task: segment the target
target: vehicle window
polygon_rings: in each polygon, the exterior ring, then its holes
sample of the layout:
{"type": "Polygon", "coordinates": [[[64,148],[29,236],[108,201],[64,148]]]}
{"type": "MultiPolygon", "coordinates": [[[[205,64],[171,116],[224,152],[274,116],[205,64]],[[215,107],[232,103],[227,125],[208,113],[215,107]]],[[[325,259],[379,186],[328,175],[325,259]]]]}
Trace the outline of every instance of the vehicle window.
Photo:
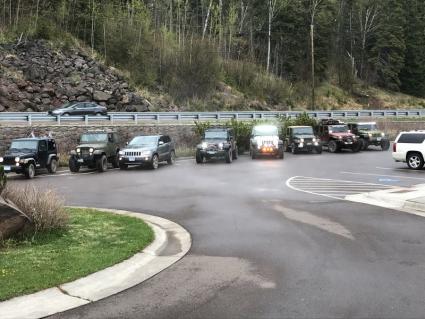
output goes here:
{"type": "Polygon", "coordinates": [[[227,139],[228,135],[227,131],[206,131],[204,135],[204,138],[207,139],[227,139]]]}
{"type": "Polygon", "coordinates": [[[48,143],[48,150],[51,151],[55,150],[56,148],[56,146],[55,141],[51,140],[49,140],[48,143]]]}
{"type": "Polygon", "coordinates": [[[110,142],[114,142],[113,134],[108,134],[108,141],[110,142]]]}
{"type": "Polygon", "coordinates": [[[38,145],[38,141],[30,140],[18,140],[16,141],[12,141],[10,149],[13,150],[24,150],[22,149],[29,150],[36,150],[38,145]]]}
{"type": "Polygon", "coordinates": [[[401,135],[398,141],[398,143],[406,143],[419,144],[424,142],[425,138],[425,134],[410,133],[406,133],[401,135]]]}
{"type": "Polygon", "coordinates": [[[108,140],[108,134],[104,133],[86,133],[88,134],[83,134],[80,139],[82,143],[90,143],[95,142],[93,143],[100,142],[107,142],[108,140]]]}
{"type": "Polygon", "coordinates": [[[47,151],[47,145],[46,141],[43,140],[39,142],[39,151],[43,151],[41,152],[47,151]]]}
{"type": "Polygon", "coordinates": [[[331,131],[334,133],[344,133],[348,131],[348,129],[347,125],[332,125],[334,126],[330,126],[329,129],[331,131]]]}
{"type": "Polygon", "coordinates": [[[370,124],[360,124],[358,125],[358,129],[361,130],[369,131],[378,130],[377,126],[375,126],[377,125],[372,123],[370,124]]]}
{"type": "Polygon", "coordinates": [[[128,146],[133,147],[144,147],[157,146],[158,141],[158,137],[156,136],[137,136],[131,140],[128,146]]]}
{"type": "Polygon", "coordinates": [[[164,136],[164,143],[170,143],[171,142],[171,138],[168,136],[164,136]]]}
{"type": "Polygon", "coordinates": [[[253,135],[256,136],[274,136],[278,135],[278,131],[277,127],[273,126],[269,126],[265,125],[266,126],[258,126],[254,127],[253,131],[253,135]]]}
{"type": "Polygon", "coordinates": [[[296,135],[313,135],[313,128],[311,127],[305,127],[301,128],[294,128],[293,130],[293,134],[296,135]]]}

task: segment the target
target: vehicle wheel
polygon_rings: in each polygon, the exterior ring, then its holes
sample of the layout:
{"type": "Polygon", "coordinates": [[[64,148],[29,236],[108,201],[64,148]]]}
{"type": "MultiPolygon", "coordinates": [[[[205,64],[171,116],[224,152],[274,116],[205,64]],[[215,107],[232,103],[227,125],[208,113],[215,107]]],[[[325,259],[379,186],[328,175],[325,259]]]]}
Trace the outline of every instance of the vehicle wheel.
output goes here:
{"type": "Polygon", "coordinates": [[[35,174],[35,165],[32,163],[30,163],[25,169],[25,170],[24,174],[27,179],[31,179],[34,178],[35,174]]]}
{"type": "Polygon", "coordinates": [[[282,148],[280,149],[279,150],[278,157],[279,159],[283,159],[284,157],[284,149],[282,148]]]}
{"type": "Polygon", "coordinates": [[[363,150],[367,150],[368,146],[369,146],[367,141],[362,138],[363,139],[359,139],[360,149],[363,150]]]}
{"type": "Polygon", "coordinates": [[[115,156],[112,160],[111,163],[113,167],[114,168],[118,168],[119,166],[119,153],[117,152],[115,156]]]}
{"type": "Polygon", "coordinates": [[[169,165],[173,165],[175,162],[176,156],[175,151],[171,151],[169,159],[168,158],[167,162],[169,165]]]}
{"type": "Polygon", "coordinates": [[[409,153],[407,157],[407,164],[409,168],[416,170],[421,170],[424,165],[424,160],[421,154],[420,153],[412,152],[414,153],[409,153]]]}
{"type": "Polygon", "coordinates": [[[128,165],[123,163],[124,164],[119,164],[120,171],[121,170],[127,170],[128,169],[128,165]]]}
{"type": "Polygon", "coordinates": [[[94,115],[98,116],[102,116],[102,113],[99,112],[94,115]]]}
{"type": "Polygon", "coordinates": [[[316,149],[315,147],[315,151],[317,154],[321,154],[322,152],[322,147],[317,147],[316,149]]]}
{"type": "Polygon", "coordinates": [[[257,158],[257,157],[254,151],[251,151],[251,157],[253,160],[257,158]]]}
{"type": "Polygon", "coordinates": [[[298,152],[297,148],[296,148],[295,144],[292,144],[291,147],[291,153],[293,154],[297,154],[298,152]]]}
{"type": "Polygon", "coordinates": [[[202,164],[204,161],[204,159],[202,155],[198,150],[196,153],[196,163],[198,164],[202,164]]]}
{"type": "Polygon", "coordinates": [[[75,173],[79,172],[80,168],[80,166],[78,162],[73,158],[71,157],[69,160],[69,168],[71,172],[75,173]]]}
{"type": "Polygon", "coordinates": [[[351,149],[352,149],[352,152],[356,153],[360,151],[362,148],[362,144],[358,142],[354,144],[353,145],[351,149]]]}
{"type": "Polygon", "coordinates": [[[98,172],[105,172],[107,169],[108,163],[107,159],[105,155],[103,155],[98,159],[97,160],[96,164],[98,172]]]}
{"type": "Polygon", "coordinates": [[[231,149],[229,149],[226,154],[225,157],[226,163],[232,163],[233,159],[233,153],[231,149]]]}
{"type": "Polygon", "coordinates": [[[49,173],[53,173],[52,174],[56,173],[57,169],[57,161],[56,159],[52,159],[49,164],[47,168],[49,173]]]}
{"type": "Polygon", "coordinates": [[[63,116],[70,116],[70,113],[65,113],[63,114],[61,115],[63,116]]]}
{"type": "Polygon", "coordinates": [[[154,154],[152,158],[151,164],[151,168],[155,170],[158,169],[159,165],[159,158],[157,154],[154,154]]]}
{"type": "Polygon", "coordinates": [[[237,160],[238,158],[238,148],[236,147],[232,153],[233,159],[233,160],[237,160]]]}
{"type": "Polygon", "coordinates": [[[329,141],[328,147],[328,151],[331,153],[336,153],[338,151],[338,147],[336,142],[334,140],[330,140],[332,141],[329,141]]]}
{"type": "Polygon", "coordinates": [[[382,151],[386,151],[390,148],[390,144],[389,140],[382,140],[381,143],[381,149],[382,151]]]}
{"type": "Polygon", "coordinates": [[[289,143],[285,143],[284,149],[286,152],[290,152],[291,150],[290,145],[289,147],[289,143]]]}

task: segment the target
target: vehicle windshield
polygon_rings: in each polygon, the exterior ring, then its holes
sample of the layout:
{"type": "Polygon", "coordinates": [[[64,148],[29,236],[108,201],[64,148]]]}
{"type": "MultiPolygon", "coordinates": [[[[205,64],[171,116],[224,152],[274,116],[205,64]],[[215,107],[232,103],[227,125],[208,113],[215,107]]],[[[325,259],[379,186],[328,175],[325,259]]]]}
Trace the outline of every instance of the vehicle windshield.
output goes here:
{"type": "Polygon", "coordinates": [[[158,137],[156,136],[139,136],[134,138],[130,141],[129,146],[137,147],[156,146],[158,142],[158,137]]]}
{"type": "Polygon", "coordinates": [[[367,124],[358,124],[358,129],[360,130],[371,131],[378,130],[376,124],[374,123],[371,123],[367,124]]]}
{"type": "Polygon", "coordinates": [[[204,135],[204,138],[207,139],[227,139],[228,135],[227,131],[223,130],[224,131],[206,131],[204,135]]]}
{"type": "Polygon", "coordinates": [[[304,127],[300,128],[293,128],[293,135],[313,135],[313,131],[312,127],[304,127]]]}
{"type": "Polygon", "coordinates": [[[91,133],[89,134],[83,134],[80,139],[81,143],[92,143],[107,142],[108,140],[108,134],[104,133],[91,133]]]}
{"type": "Polygon", "coordinates": [[[255,126],[253,130],[253,135],[256,136],[276,136],[278,135],[278,131],[277,127],[273,126],[255,126]]]}
{"type": "Polygon", "coordinates": [[[347,125],[333,125],[335,126],[330,126],[329,129],[331,132],[336,133],[344,133],[348,132],[348,128],[347,125]]]}
{"type": "Polygon", "coordinates": [[[38,142],[39,141],[27,140],[19,140],[15,141],[12,141],[11,145],[10,150],[37,150],[38,142]]]}
{"type": "Polygon", "coordinates": [[[61,106],[60,105],[60,109],[69,108],[74,106],[75,105],[77,104],[74,102],[69,102],[67,103],[66,103],[61,106]]]}

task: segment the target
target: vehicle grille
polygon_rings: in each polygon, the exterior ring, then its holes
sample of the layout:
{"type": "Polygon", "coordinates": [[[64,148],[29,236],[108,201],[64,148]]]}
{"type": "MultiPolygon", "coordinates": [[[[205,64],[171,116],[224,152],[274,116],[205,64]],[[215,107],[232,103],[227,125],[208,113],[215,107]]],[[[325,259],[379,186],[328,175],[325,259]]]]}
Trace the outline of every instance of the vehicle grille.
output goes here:
{"type": "Polygon", "coordinates": [[[17,162],[15,162],[15,157],[4,157],[4,162],[1,164],[6,165],[13,165],[17,162]]]}
{"type": "Polygon", "coordinates": [[[262,143],[262,145],[268,145],[266,146],[273,145],[273,140],[263,140],[262,143]]]}
{"type": "Polygon", "coordinates": [[[306,143],[310,143],[314,140],[311,138],[304,138],[304,142],[306,143]]]}
{"type": "Polygon", "coordinates": [[[373,132],[372,137],[376,137],[374,138],[378,137],[381,137],[381,133],[374,133],[373,132]]]}
{"type": "Polygon", "coordinates": [[[141,155],[141,152],[139,151],[125,151],[125,156],[138,157],[142,156],[141,155]]]}
{"type": "Polygon", "coordinates": [[[207,151],[217,151],[218,149],[218,145],[214,144],[208,144],[207,149],[207,151]]]}
{"type": "Polygon", "coordinates": [[[89,148],[82,148],[81,151],[81,156],[85,157],[90,155],[89,148]]]}

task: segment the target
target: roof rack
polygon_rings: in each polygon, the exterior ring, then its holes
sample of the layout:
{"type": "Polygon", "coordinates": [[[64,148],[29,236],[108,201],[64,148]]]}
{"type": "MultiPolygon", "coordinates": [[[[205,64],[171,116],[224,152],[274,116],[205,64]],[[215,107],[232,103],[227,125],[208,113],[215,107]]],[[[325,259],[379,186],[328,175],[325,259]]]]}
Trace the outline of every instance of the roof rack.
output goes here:
{"type": "Polygon", "coordinates": [[[344,122],[334,119],[323,119],[320,121],[320,125],[338,125],[345,124],[344,122]]]}

